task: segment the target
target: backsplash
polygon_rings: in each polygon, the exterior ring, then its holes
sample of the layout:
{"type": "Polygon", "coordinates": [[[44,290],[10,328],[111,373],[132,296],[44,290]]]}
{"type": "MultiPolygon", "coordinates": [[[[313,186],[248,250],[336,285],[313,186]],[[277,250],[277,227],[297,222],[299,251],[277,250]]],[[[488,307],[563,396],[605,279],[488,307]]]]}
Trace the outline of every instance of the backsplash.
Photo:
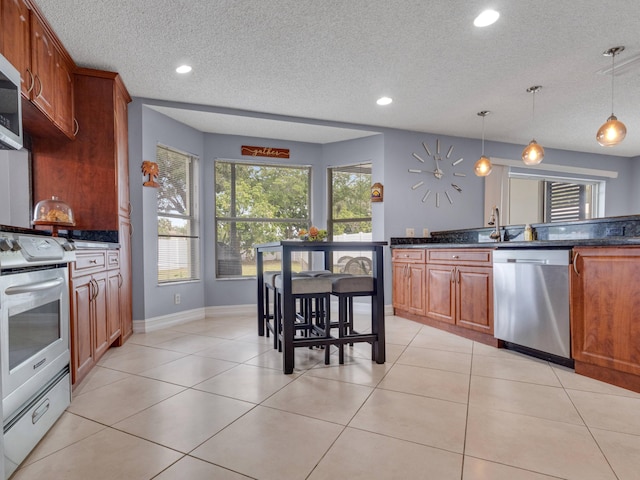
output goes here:
{"type": "MultiPolygon", "coordinates": [[[[579,221],[536,224],[532,224],[535,240],[572,240],[601,239],[611,237],[640,237],[640,214],[631,216],[611,217],[579,221]]],[[[408,245],[438,243],[454,243],[458,244],[489,243],[496,242],[489,237],[494,228],[484,228],[468,229],[432,232],[431,237],[393,237],[389,240],[391,245],[408,245]]],[[[514,225],[500,228],[505,241],[524,241],[524,225],[514,225]]]]}
{"type": "Polygon", "coordinates": [[[74,240],[85,241],[92,241],[110,243],[118,243],[118,231],[88,230],[67,230],[69,231],[59,230],[59,236],[61,237],[74,240]]]}

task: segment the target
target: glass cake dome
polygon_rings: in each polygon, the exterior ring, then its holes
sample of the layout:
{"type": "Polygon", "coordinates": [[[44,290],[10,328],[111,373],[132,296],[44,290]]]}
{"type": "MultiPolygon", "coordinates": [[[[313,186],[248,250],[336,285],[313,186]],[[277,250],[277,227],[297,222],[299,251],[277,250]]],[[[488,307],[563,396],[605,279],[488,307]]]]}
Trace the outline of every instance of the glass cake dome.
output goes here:
{"type": "Polygon", "coordinates": [[[50,199],[42,200],[37,203],[34,209],[32,224],[37,225],[68,226],[74,226],[75,224],[73,213],[69,205],[54,195],[50,199]]]}

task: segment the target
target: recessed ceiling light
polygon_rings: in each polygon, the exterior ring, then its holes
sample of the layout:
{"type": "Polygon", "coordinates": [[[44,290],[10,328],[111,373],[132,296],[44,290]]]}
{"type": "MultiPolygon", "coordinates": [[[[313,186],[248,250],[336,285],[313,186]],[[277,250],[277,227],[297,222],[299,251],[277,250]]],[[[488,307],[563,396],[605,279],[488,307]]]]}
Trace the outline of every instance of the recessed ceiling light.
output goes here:
{"type": "Polygon", "coordinates": [[[500,15],[497,11],[489,9],[484,11],[477,16],[474,21],[474,25],[477,27],[483,27],[491,25],[497,21],[500,15]]]}
{"type": "Polygon", "coordinates": [[[179,73],[183,74],[188,73],[192,70],[192,67],[188,65],[182,65],[176,68],[176,72],[179,73]]]}
{"type": "Polygon", "coordinates": [[[391,98],[387,97],[382,97],[378,99],[376,103],[379,105],[383,105],[382,106],[391,104],[393,100],[391,98]]]}

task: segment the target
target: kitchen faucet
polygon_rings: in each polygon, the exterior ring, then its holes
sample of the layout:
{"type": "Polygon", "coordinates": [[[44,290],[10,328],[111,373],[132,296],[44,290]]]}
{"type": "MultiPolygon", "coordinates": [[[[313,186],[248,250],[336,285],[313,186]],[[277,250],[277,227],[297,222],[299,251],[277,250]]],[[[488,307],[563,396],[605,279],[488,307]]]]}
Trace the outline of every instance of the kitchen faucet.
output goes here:
{"type": "Polygon", "coordinates": [[[500,223],[499,210],[497,206],[493,206],[490,218],[488,222],[489,225],[495,225],[495,230],[490,233],[490,238],[498,241],[502,241],[500,230],[500,223]]]}

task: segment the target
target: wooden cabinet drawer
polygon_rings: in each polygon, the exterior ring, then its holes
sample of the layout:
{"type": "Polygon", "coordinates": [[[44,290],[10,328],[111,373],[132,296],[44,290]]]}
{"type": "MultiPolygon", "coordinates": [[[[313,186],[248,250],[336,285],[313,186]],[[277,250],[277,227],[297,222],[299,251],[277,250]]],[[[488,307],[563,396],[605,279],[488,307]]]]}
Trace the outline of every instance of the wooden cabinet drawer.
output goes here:
{"type": "Polygon", "coordinates": [[[392,249],[392,261],[396,262],[417,263],[425,263],[426,253],[426,249],[392,249]]]}
{"type": "Polygon", "coordinates": [[[116,269],[120,267],[119,256],[119,252],[116,250],[111,250],[107,252],[107,269],[109,270],[116,269]]]}
{"type": "Polygon", "coordinates": [[[431,249],[427,251],[427,263],[469,264],[474,265],[486,265],[490,266],[492,263],[492,251],[487,249],[431,249]]]}
{"type": "Polygon", "coordinates": [[[93,273],[105,270],[106,266],[106,252],[101,250],[96,251],[76,251],[76,261],[72,263],[71,273],[72,277],[82,275],[93,273]]]}

